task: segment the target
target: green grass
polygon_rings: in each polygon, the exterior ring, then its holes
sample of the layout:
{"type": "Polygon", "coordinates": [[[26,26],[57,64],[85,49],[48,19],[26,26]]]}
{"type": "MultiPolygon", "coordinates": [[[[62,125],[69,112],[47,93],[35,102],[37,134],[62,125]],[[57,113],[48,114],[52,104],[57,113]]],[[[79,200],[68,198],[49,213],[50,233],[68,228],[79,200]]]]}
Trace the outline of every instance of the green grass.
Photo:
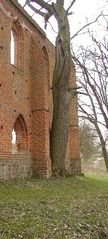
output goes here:
{"type": "Polygon", "coordinates": [[[108,238],[108,177],[97,177],[93,176],[89,177],[83,176],[85,177],[73,177],[62,179],[57,179],[53,178],[49,180],[32,179],[28,181],[8,182],[1,182],[0,185],[0,239],[66,239],[104,239],[108,238]]]}
{"type": "Polygon", "coordinates": [[[95,164],[95,163],[99,157],[102,158],[102,156],[97,154],[95,155],[90,158],[84,159],[82,157],[82,171],[87,174],[92,175],[98,175],[96,176],[100,175],[101,176],[106,174],[107,176],[106,169],[104,159],[101,159],[103,160],[97,162],[97,164],[95,164]]]}

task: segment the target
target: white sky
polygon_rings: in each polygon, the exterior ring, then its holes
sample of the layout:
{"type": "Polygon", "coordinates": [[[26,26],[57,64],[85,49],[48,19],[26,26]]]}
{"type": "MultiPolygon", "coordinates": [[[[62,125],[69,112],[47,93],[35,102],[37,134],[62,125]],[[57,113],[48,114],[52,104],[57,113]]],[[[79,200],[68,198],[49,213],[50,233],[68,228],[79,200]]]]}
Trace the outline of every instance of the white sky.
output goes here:
{"type": "MultiPolygon", "coordinates": [[[[88,19],[89,22],[96,18],[100,13],[102,10],[107,11],[108,11],[107,4],[106,0],[76,0],[76,1],[72,8],[73,15],[69,17],[70,24],[70,28],[71,36],[75,34],[79,28],[85,24],[85,18],[89,18],[88,19]]],[[[55,37],[56,35],[52,29],[50,25],[48,25],[46,33],[48,38],[54,43],[55,41],[55,37]]],[[[44,26],[44,22],[41,16],[35,14],[33,17],[33,18],[45,31],[44,26]]],[[[54,18],[52,18],[51,21],[51,23],[56,33],[57,29],[57,25],[56,22],[54,18]]],[[[30,8],[26,7],[25,8],[30,15],[33,15],[33,11],[30,8]]],[[[72,0],[65,0],[65,7],[67,8],[72,0]]],[[[19,3],[23,6],[25,2],[25,0],[18,0],[19,3]]]]}

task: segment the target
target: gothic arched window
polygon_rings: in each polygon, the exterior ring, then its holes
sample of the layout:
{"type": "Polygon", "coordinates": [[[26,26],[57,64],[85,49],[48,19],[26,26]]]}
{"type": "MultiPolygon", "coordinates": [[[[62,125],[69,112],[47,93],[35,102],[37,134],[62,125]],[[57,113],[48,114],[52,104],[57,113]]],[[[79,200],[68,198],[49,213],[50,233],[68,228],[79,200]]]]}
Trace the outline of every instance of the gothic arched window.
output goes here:
{"type": "Polygon", "coordinates": [[[24,53],[23,52],[24,48],[23,43],[23,34],[22,29],[19,22],[18,23],[18,19],[17,21],[13,22],[11,30],[11,35],[10,50],[10,63],[14,65],[19,68],[22,68],[23,64],[24,53]]]}

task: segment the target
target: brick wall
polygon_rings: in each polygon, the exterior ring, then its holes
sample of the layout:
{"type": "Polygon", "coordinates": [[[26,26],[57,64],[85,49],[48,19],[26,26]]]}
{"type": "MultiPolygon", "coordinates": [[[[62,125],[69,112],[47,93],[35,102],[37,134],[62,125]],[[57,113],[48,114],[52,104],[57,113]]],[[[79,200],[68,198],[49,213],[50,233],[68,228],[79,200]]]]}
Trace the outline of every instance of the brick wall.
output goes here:
{"type": "MultiPolygon", "coordinates": [[[[43,32],[31,18],[24,12],[15,0],[0,0],[0,76],[0,178],[8,178],[25,177],[30,176],[32,172],[43,176],[48,177],[51,175],[51,164],[49,144],[49,132],[51,127],[53,106],[52,99],[52,78],[54,66],[54,48],[48,40],[43,32]],[[14,63],[11,62],[11,31],[13,32],[14,40],[14,63]],[[16,141],[15,150],[13,150],[12,139],[12,130],[14,129],[16,133],[16,141]]],[[[79,153],[79,145],[77,115],[76,98],[73,102],[71,111],[70,124],[71,129],[70,132],[66,164],[66,167],[71,171],[80,171],[80,166],[74,166],[80,164],[79,153]],[[74,164],[72,163],[74,158],[74,164]]],[[[73,72],[71,83],[75,84],[75,72],[73,72]]]]}

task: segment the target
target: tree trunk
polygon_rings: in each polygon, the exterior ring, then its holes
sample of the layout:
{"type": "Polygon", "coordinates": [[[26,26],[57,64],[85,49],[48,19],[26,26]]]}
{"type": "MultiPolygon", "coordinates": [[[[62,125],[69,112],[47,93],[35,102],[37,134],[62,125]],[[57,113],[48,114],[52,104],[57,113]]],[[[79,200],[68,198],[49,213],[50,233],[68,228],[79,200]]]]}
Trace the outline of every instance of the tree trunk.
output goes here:
{"type": "Polygon", "coordinates": [[[52,167],[52,171],[53,175],[66,175],[67,173],[65,169],[65,163],[67,144],[68,140],[69,122],[70,105],[71,101],[71,94],[69,90],[69,82],[71,71],[71,59],[70,44],[70,40],[69,27],[66,15],[65,15],[64,19],[61,20],[62,24],[60,25],[59,23],[59,34],[56,40],[55,55],[55,66],[53,78],[53,106],[54,104],[53,113],[53,119],[51,133],[51,151],[52,167]]]}
{"type": "Polygon", "coordinates": [[[106,169],[107,173],[108,171],[108,155],[107,154],[105,142],[101,142],[102,146],[102,151],[105,163],[106,169]]]}
{"type": "Polygon", "coordinates": [[[101,144],[102,152],[104,159],[107,173],[108,171],[108,157],[106,147],[106,143],[102,134],[97,123],[95,125],[98,135],[100,139],[101,144]]]}
{"type": "Polygon", "coordinates": [[[54,103],[53,120],[51,132],[51,151],[52,167],[52,171],[54,175],[62,175],[62,176],[66,174],[65,167],[65,161],[66,153],[68,138],[69,121],[70,103],[70,97],[68,91],[62,86],[53,86],[53,99],[54,103]]]}
{"type": "Polygon", "coordinates": [[[56,0],[55,3],[52,0],[52,4],[47,3],[50,1],[38,0],[32,0],[30,1],[26,1],[28,6],[35,12],[39,14],[44,17],[45,21],[45,26],[46,26],[49,19],[52,15],[56,18],[58,25],[58,35],[56,40],[55,55],[55,65],[53,77],[53,107],[54,105],[53,112],[53,118],[52,122],[51,137],[50,135],[51,143],[50,141],[51,148],[50,152],[52,161],[52,170],[54,174],[64,175],[66,173],[65,168],[65,161],[67,145],[68,140],[69,122],[70,105],[72,97],[75,95],[75,88],[73,93],[72,91],[71,93],[71,89],[69,89],[69,85],[71,70],[71,62],[70,39],[70,31],[68,17],[68,13],[71,7],[72,7],[76,0],[73,0],[67,10],[64,9],[64,0],[56,0]],[[34,2],[38,4],[41,8],[39,9],[30,4],[30,2],[34,2]],[[41,10],[45,9],[46,11],[45,13],[41,10]]]}

